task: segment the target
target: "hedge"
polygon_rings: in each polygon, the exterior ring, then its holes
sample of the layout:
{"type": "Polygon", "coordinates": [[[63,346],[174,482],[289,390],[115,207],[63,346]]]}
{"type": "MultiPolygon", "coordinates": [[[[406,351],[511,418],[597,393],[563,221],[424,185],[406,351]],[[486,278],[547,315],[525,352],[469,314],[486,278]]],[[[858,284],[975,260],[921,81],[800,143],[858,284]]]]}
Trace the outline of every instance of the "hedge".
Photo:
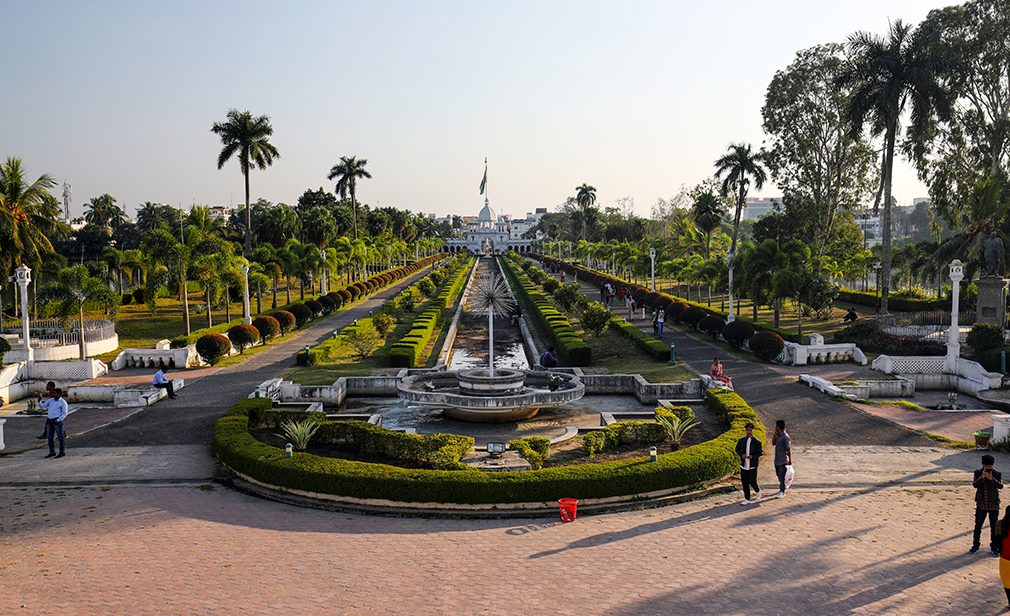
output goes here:
{"type": "Polygon", "coordinates": [[[347,497],[385,499],[402,502],[478,503],[551,502],[563,497],[587,499],[629,495],[694,485],[728,476],[740,468],[734,445],[744,434],[744,423],[755,423],[755,437],[764,439],[764,428],[755,412],[734,392],[715,389],[709,392],[708,405],[728,421],[729,429],[714,439],[676,451],[660,454],[656,463],[645,458],[547,468],[535,471],[487,473],[475,470],[452,471],[413,469],[297,453],[291,458],[284,458],[284,450],[258,442],[249,432],[249,413],[254,410],[263,413],[273,402],[268,399],[243,399],[217,421],[214,431],[213,446],[218,458],[231,469],[261,482],[281,487],[347,497]]]}
{"type": "Polygon", "coordinates": [[[551,303],[537,285],[517,264],[520,258],[514,253],[508,253],[503,261],[503,269],[518,290],[518,295],[527,308],[527,314],[535,315],[542,328],[548,333],[557,350],[568,363],[574,366],[589,366],[592,361],[592,351],[590,346],[585,342],[582,331],[574,328],[566,316],[551,303]]]}
{"type": "MultiPolygon", "coordinates": [[[[905,297],[892,293],[888,296],[888,309],[893,311],[906,312],[941,310],[951,310],[950,300],[928,300],[919,298],[905,297]]],[[[853,304],[870,307],[876,310],[880,300],[876,292],[863,291],[840,288],[835,300],[853,304]]]]}
{"type": "Polygon", "coordinates": [[[389,356],[391,365],[398,367],[419,367],[427,362],[426,350],[433,337],[437,337],[440,330],[439,325],[442,321],[448,307],[455,305],[466,283],[472,257],[468,253],[453,261],[449,267],[455,268],[447,278],[438,294],[429,301],[421,312],[413,321],[410,328],[401,339],[391,346],[389,356]]]}
{"type": "Polygon", "coordinates": [[[624,319],[615,315],[610,322],[610,327],[626,337],[631,339],[638,347],[656,359],[663,361],[669,361],[671,354],[670,348],[668,344],[647,334],[638,327],[624,319]]]}

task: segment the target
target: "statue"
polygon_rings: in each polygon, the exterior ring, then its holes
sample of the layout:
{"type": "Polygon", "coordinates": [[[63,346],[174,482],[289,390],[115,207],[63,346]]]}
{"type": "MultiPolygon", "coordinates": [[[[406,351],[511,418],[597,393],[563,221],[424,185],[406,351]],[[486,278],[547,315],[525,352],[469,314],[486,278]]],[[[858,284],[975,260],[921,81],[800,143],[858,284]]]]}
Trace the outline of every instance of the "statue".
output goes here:
{"type": "Polygon", "coordinates": [[[1000,277],[1004,258],[1004,244],[995,231],[992,231],[984,244],[984,255],[982,271],[982,276],[993,276],[1000,277]]]}

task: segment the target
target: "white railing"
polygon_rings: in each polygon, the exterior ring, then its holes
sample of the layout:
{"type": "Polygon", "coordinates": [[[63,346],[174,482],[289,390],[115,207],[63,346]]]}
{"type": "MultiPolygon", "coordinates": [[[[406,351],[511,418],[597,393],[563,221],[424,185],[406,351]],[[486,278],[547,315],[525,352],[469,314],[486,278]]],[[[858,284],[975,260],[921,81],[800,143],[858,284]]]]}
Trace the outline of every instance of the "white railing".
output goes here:
{"type": "Polygon", "coordinates": [[[787,342],[779,359],[783,363],[789,365],[826,364],[852,361],[864,366],[868,362],[865,354],[853,343],[824,344],[822,335],[812,334],[809,339],[809,345],[787,342]]]}

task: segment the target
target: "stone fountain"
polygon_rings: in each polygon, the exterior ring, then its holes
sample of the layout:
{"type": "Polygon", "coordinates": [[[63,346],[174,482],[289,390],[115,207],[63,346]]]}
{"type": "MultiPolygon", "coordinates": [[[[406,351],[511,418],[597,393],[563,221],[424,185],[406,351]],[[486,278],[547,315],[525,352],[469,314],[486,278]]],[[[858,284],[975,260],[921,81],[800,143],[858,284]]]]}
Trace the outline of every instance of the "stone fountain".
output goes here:
{"type": "Polygon", "coordinates": [[[454,419],[485,422],[508,422],[531,418],[542,408],[556,406],[579,399],[585,394],[585,386],[577,376],[565,373],[540,370],[523,370],[494,367],[494,314],[506,315],[514,303],[505,280],[496,274],[479,278],[475,281],[474,300],[478,310],[488,314],[488,367],[433,373],[423,373],[404,377],[398,385],[398,394],[400,398],[417,404],[442,408],[445,415],[454,419]]]}

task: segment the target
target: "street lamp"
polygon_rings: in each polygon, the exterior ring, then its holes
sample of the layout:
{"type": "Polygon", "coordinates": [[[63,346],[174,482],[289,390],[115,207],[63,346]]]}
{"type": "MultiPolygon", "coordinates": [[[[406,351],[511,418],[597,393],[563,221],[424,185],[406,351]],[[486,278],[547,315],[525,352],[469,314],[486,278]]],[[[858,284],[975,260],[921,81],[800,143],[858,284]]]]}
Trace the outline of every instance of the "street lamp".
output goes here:
{"type": "Polygon", "coordinates": [[[31,281],[31,269],[24,264],[15,269],[15,278],[17,283],[20,287],[20,291],[22,314],[22,338],[25,350],[25,362],[33,362],[33,350],[30,343],[29,312],[28,311],[28,286],[31,281]]]}
{"type": "Polygon", "coordinates": [[[651,291],[656,291],[655,280],[655,261],[656,251],[654,247],[650,249],[651,272],[650,276],[651,280],[651,291]]]}
{"type": "Polygon", "coordinates": [[[880,296],[881,292],[879,284],[879,273],[881,269],[882,265],[878,263],[873,266],[874,272],[874,283],[875,287],[876,307],[878,314],[880,310],[880,296]]]}
{"type": "Polygon", "coordinates": [[[946,364],[947,371],[951,373],[956,373],[958,359],[960,354],[959,331],[958,316],[959,318],[959,284],[963,277],[963,265],[960,260],[955,259],[951,262],[949,270],[949,276],[952,282],[951,324],[948,333],[946,364]]]}
{"type": "Polygon", "coordinates": [[[322,265],[322,283],[321,281],[322,290],[321,292],[324,296],[328,291],[328,279],[326,267],[326,255],[324,249],[320,248],[319,251],[320,258],[322,265]]]}
{"type": "Polygon", "coordinates": [[[244,323],[248,325],[252,323],[252,320],[250,310],[249,285],[248,276],[250,269],[247,265],[243,265],[241,269],[243,276],[244,283],[243,286],[243,299],[244,319],[244,323]]]}

